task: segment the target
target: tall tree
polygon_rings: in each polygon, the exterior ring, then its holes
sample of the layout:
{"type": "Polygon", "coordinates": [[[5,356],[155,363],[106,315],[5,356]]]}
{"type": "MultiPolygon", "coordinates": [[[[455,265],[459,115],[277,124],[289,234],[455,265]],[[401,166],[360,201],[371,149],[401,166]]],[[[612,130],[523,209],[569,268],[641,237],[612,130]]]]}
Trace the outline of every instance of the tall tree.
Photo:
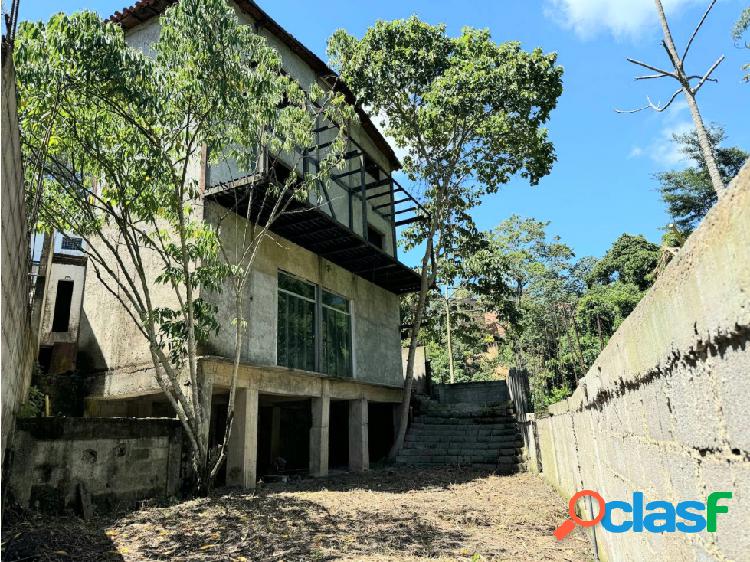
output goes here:
{"type": "MultiPolygon", "coordinates": [[[[686,168],[658,173],[656,176],[660,183],[659,190],[674,223],[683,234],[690,234],[718,199],[713,189],[696,131],[691,131],[686,133],[674,135],[673,140],[679,144],[681,153],[691,161],[692,165],[686,168]]],[[[715,154],[718,169],[724,183],[728,184],[739,172],[749,155],[738,147],[724,147],[720,146],[726,137],[724,130],[715,124],[708,128],[709,141],[715,154]]]]}
{"type": "Polygon", "coordinates": [[[533,184],[548,173],[554,160],[554,152],[544,126],[562,91],[562,68],[556,65],[556,54],[545,54],[539,49],[525,53],[517,42],[495,44],[487,30],[464,28],[459,37],[447,37],[445,25],[428,25],[414,16],[405,20],[379,21],[359,40],[340,29],[329,39],[329,53],[333,65],[351,87],[359,102],[385,117],[383,124],[386,132],[405,153],[404,169],[409,178],[423,183],[423,201],[428,214],[409,233],[412,244],[424,243],[424,254],[421,261],[421,289],[415,302],[399,427],[390,457],[402,447],[407,426],[417,340],[429,288],[435,283],[437,271],[434,265],[442,256],[458,256],[458,242],[472,225],[469,210],[478,204],[482,195],[495,192],[512,174],[519,173],[533,184]]]}
{"type": "MultiPolygon", "coordinates": [[[[267,218],[263,225],[246,224],[236,236],[222,236],[223,225],[204,222],[200,176],[194,172],[202,156],[213,162],[232,160],[250,175],[263,165],[258,156],[264,152],[294,154],[299,147],[311,146],[317,113],[329,111],[336,115],[342,98],[316,89],[306,93],[283,72],[280,54],[239,20],[234,10],[223,0],[183,0],[164,12],[153,58],[127,46],[121,27],[100,21],[94,12],[54,16],[48,23],[22,24],[18,39],[19,106],[30,201],[39,202],[40,228],[74,232],[85,239],[89,267],[108,292],[118,300],[148,343],[157,382],[172,405],[191,444],[199,491],[205,492],[222,462],[232,425],[233,403],[244,325],[242,294],[257,248],[268,234],[268,227],[295,197],[306,199],[320,177],[291,175],[287,180],[271,184],[266,192],[267,218]],[[198,373],[198,347],[217,328],[216,307],[205,295],[230,285],[236,298],[235,353],[226,430],[218,452],[209,450],[208,429],[212,388],[198,373]]],[[[334,166],[345,145],[339,137],[327,161],[334,166]]]]}
{"type": "Polygon", "coordinates": [[[679,82],[679,87],[663,105],[655,104],[649,99],[647,105],[637,109],[625,111],[616,110],[621,113],[635,113],[649,108],[661,113],[672,104],[679,94],[683,93],[691,114],[694,123],[699,144],[713,188],[718,197],[722,197],[725,185],[721,177],[707,131],[696,100],[696,95],[705,83],[710,80],[715,81],[710,76],[724,59],[724,55],[720,56],[703,75],[689,75],[684,68],[685,60],[697,35],[717,0],[712,0],[704,14],[691,35],[681,56],[674,42],[661,0],[655,0],[658,16],[663,32],[663,39],[662,44],[672,65],[672,71],[665,70],[631,58],[626,59],[632,63],[657,73],[637,77],[636,80],[655,79],[669,77],[679,82]],[[691,85],[691,80],[697,80],[695,86],[691,85]]]}

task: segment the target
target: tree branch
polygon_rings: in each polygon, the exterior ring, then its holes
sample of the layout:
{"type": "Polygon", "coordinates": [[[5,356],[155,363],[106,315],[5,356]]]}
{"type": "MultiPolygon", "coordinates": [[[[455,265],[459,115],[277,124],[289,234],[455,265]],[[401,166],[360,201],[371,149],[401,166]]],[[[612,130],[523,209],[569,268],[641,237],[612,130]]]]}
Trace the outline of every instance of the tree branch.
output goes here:
{"type": "Polygon", "coordinates": [[[697,34],[704,23],[707,17],[714,6],[717,0],[712,0],[693,32],[689,40],[688,41],[681,59],[684,61],[693,42],[697,34]]]}

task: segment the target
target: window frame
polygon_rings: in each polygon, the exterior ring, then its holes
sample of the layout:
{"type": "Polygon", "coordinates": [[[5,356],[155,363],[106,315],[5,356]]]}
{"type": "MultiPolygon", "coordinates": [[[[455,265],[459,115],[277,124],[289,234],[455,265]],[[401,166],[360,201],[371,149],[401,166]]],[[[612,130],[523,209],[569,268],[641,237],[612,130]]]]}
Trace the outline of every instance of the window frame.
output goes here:
{"type": "Polygon", "coordinates": [[[314,316],[313,320],[314,330],[314,372],[320,374],[342,378],[354,378],[354,325],[353,300],[345,296],[283,269],[279,268],[277,272],[276,335],[276,365],[282,367],[295,368],[280,364],[279,343],[279,331],[281,319],[279,313],[278,294],[283,293],[314,304],[314,316]],[[324,329],[323,320],[323,308],[328,309],[335,313],[345,315],[348,320],[348,329],[349,335],[347,343],[349,352],[348,371],[347,375],[331,374],[324,371],[323,342],[324,329]],[[314,299],[289,290],[282,287],[280,280],[282,275],[296,280],[314,288],[314,299]],[[324,292],[342,299],[346,302],[346,312],[323,302],[324,292]]]}

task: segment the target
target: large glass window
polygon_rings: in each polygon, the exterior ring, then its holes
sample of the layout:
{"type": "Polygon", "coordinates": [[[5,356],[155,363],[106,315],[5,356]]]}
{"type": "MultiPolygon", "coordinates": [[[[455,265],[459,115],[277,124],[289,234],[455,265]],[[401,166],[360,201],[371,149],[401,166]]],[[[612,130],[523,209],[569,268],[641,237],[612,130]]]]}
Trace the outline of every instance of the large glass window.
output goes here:
{"type": "Polygon", "coordinates": [[[278,304],[277,351],[277,363],[283,366],[311,371],[315,371],[316,359],[316,340],[315,336],[316,310],[316,286],[280,272],[279,277],[278,304]]]}
{"type": "Polygon", "coordinates": [[[322,290],[322,351],[321,355],[322,361],[322,372],[341,377],[351,376],[351,319],[348,300],[341,296],[322,290]]]}
{"type": "Polygon", "coordinates": [[[342,377],[352,376],[352,337],[350,304],[347,299],[283,272],[279,272],[278,307],[277,362],[281,366],[319,372],[342,377]]]}

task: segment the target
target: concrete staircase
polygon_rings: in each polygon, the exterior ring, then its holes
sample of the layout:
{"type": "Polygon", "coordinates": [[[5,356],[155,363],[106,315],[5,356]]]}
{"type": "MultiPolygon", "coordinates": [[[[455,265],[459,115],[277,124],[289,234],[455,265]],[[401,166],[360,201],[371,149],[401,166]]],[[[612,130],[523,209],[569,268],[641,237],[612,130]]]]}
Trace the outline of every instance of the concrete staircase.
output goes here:
{"type": "Polygon", "coordinates": [[[397,456],[396,463],[422,467],[446,465],[458,465],[489,469],[505,474],[514,473],[523,469],[523,439],[517,427],[512,403],[508,400],[481,404],[461,402],[447,403],[424,397],[417,397],[415,405],[415,417],[407,432],[404,447],[397,456]]]}

